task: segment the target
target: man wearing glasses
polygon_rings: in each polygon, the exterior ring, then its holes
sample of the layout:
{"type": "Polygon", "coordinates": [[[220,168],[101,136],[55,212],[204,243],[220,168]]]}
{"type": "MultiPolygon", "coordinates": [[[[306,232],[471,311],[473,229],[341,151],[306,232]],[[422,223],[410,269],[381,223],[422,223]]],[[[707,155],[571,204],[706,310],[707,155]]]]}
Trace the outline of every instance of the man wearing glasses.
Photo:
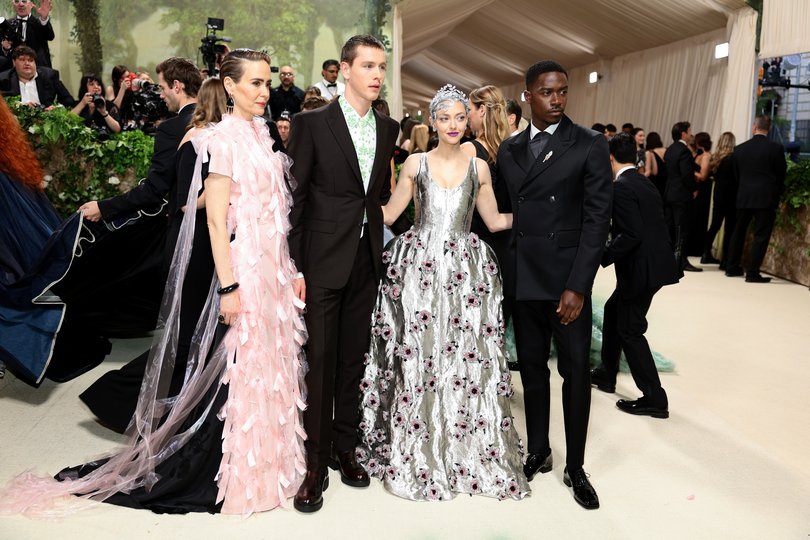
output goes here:
{"type": "Polygon", "coordinates": [[[294,72],[291,66],[285,65],[280,68],[279,73],[281,84],[272,90],[269,102],[270,111],[273,120],[277,120],[282,116],[286,116],[290,118],[300,111],[304,98],[304,91],[294,85],[294,72]]]}
{"type": "Polygon", "coordinates": [[[19,22],[19,31],[21,43],[33,49],[37,53],[36,64],[40,67],[52,67],[48,42],[53,40],[55,36],[49,17],[52,7],[52,0],[41,0],[38,9],[31,0],[11,0],[16,14],[16,18],[19,22]],[[32,10],[36,10],[36,15],[32,15],[32,10]]]}

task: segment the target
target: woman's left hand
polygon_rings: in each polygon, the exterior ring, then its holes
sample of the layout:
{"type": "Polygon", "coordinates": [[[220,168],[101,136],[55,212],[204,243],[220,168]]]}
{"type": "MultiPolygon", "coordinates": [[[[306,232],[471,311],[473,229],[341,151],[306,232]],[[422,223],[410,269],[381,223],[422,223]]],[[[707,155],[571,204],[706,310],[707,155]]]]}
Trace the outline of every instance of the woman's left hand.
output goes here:
{"type": "Polygon", "coordinates": [[[238,290],[234,290],[233,292],[221,295],[220,302],[220,307],[219,322],[230,326],[236,322],[238,316],[241,312],[241,304],[238,290]]]}

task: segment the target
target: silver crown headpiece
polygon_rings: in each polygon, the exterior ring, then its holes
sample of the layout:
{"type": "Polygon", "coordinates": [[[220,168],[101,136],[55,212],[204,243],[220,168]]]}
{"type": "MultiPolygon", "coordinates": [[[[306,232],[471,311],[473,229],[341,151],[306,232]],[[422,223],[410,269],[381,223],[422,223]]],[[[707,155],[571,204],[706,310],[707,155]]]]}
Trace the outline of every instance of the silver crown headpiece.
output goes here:
{"type": "Polygon", "coordinates": [[[436,121],[437,113],[441,110],[446,110],[453,102],[459,102],[463,104],[467,113],[469,113],[469,103],[466,95],[451,84],[446,84],[438,90],[432,99],[429,108],[429,113],[432,120],[436,121]]]}

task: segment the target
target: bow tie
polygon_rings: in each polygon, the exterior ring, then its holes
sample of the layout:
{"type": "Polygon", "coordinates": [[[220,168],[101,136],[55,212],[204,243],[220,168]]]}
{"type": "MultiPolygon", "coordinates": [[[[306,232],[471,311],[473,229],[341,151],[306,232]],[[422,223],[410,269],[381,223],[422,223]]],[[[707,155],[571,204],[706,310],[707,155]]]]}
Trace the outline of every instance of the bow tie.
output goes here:
{"type": "Polygon", "coordinates": [[[330,83],[326,85],[328,89],[329,88],[335,88],[337,87],[337,83],[330,83]]]}

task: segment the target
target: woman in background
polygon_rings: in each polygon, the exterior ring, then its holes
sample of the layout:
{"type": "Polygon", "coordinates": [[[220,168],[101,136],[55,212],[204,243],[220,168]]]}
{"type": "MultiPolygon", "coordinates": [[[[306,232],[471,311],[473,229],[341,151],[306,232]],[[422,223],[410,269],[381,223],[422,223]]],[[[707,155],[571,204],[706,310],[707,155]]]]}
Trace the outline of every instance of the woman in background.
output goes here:
{"type": "Polygon", "coordinates": [[[667,176],[664,160],[665,149],[660,135],[656,132],[651,132],[646,138],[646,148],[652,158],[649,162],[650,173],[648,177],[658,189],[663,204],[664,200],[665,191],[667,176]]]}
{"type": "Polygon", "coordinates": [[[725,270],[729,244],[736,222],[736,209],[737,181],[733,169],[731,157],[737,140],[732,132],[724,132],[720,137],[716,151],[709,160],[709,170],[714,179],[713,206],[710,226],[706,234],[706,239],[701,263],[707,264],[719,262],[721,270],[725,270]],[[712,255],[712,248],[716,236],[722,225],[723,235],[719,260],[712,255]]]}
{"type": "Polygon", "coordinates": [[[86,74],[81,77],[79,91],[77,97],[77,103],[71,112],[83,118],[86,125],[101,133],[117,133],[121,131],[121,126],[119,122],[118,107],[113,103],[108,102],[102,94],[103,84],[100,78],[94,74],[86,74]]]}

